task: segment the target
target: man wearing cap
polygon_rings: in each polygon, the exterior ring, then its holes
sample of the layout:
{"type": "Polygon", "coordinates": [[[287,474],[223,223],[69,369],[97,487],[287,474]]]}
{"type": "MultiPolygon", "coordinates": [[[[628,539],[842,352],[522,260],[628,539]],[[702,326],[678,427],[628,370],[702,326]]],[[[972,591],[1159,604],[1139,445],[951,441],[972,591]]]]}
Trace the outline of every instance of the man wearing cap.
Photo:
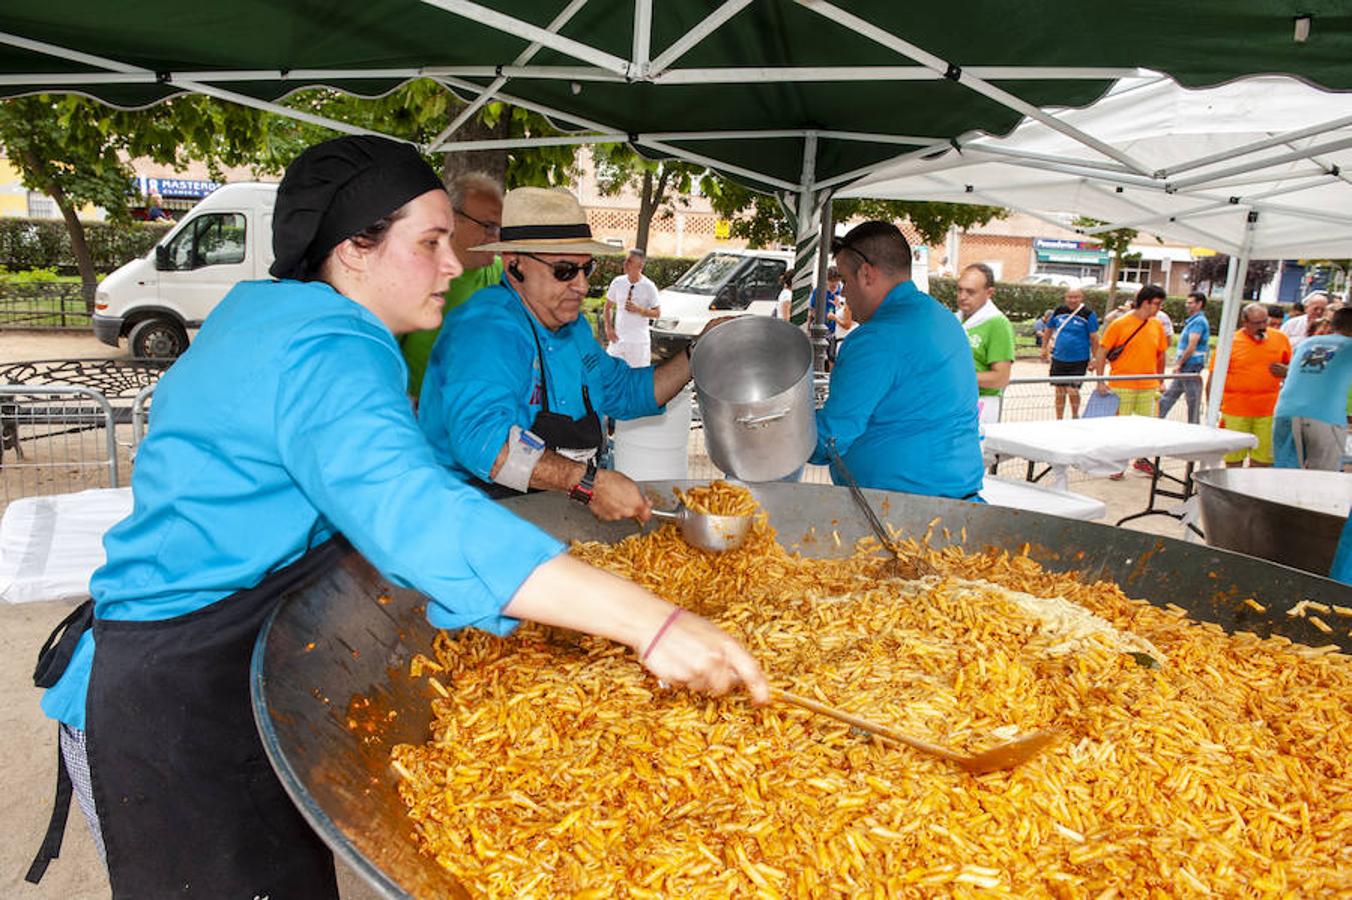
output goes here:
{"type": "Polygon", "coordinates": [[[588,506],[598,519],[649,518],[652,506],[629,477],[597,466],[605,438],[600,416],[625,419],[657,415],[690,379],[689,350],[657,366],[634,368],[604,352],[580,312],[597,255],[612,249],[593,240],[582,206],[568,190],[526,187],[507,193],[499,241],[472,249],[500,253],[506,275],[499,284],[482,290],[450,314],[432,351],[419,404],[419,421],[438,459],[458,477],[499,498],[533,490],[557,490],[588,506]]]}
{"type": "Polygon", "coordinates": [[[831,377],[829,398],[817,414],[818,443],[810,462],[831,465],[832,480],[838,484],[846,482],[832,456],[833,448],[861,486],[961,499],[978,499],[984,473],[978,433],[977,384],[970,347],[962,326],[947,309],[911,282],[911,249],[898,228],[888,222],[870,221],[855,227],[832,247],[853,318],[860,323],[841,346],[831,377]]]}
{"type": "MultiPolygon", "coordinates": [[[[503,197],[502,189],[494,179],[482,172],[467,172],[456,177],[448,188],[456,221],[452,244],[456,257],[464,268],[462,274],[453,279],[445,295],[444,311],[447,315],[479,290],[498,283],[503,275],[502,265],[494,253],[470,249],[497,238],[501,221],[503,197]]],[[[409,394],[416,399],[420,395],[422,382],[432,348],[441,328],[417,331],[404,336],[399,343],[409,369],[409,394]]]]}

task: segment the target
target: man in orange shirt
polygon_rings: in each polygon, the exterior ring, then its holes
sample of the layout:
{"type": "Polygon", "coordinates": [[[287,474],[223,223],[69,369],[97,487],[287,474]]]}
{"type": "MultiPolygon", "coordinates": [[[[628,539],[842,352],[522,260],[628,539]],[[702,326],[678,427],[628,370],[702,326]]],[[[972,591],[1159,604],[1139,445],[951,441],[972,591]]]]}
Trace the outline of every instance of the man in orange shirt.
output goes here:
{"type": "MultiPolygon", "coordinates": [[[[1163,327],[1155,316],[1166,294],[1158,285],[1144,285],[1133,300],[1133,310],[1112,322],[1104,333],[1095,358],[1095,373],[1104,375],[1105,364],[1110,363],[1113,376],[1159,374],[1164,371],[1165,354],[1168,344],[1163,327]]],[[[1119,396],[1119,415],[1155,416],[1160,382],[1154,379],[1099,382],[1097,390],[1101,393],[1113,392],[1119,396]]]]}
{"type": "MultiPolygon", "coordinates": [[[[1281,373],[1291,358],[1291,345],[1288,337],[1278,329],[1270,328],[1268,309],[1254,302],[1243,309],[1243,327],[1235,333],[1221,404],[1221,428],[1255,434],[1259,442],[1257,447],[1225,455],[1227,467],[1241,467],[1247,454],[1250,467],[1264,467],[1273,465],[1272,431],[1274,410],[1281,387],[1281,373]]],[[[1207,387],[1210,394],[1210,374],[1207,387]]],[[[1214,357],[1210,367],[1214,370],[1214,357]]]]}

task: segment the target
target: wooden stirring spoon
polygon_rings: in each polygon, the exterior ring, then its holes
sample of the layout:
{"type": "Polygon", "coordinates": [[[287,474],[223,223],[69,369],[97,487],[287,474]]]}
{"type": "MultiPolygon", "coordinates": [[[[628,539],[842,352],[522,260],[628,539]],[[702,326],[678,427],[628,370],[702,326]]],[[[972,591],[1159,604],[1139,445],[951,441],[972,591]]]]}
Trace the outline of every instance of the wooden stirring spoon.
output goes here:
{"type": "Polygon", "coordinates": [[[771,688],[772,697],[782,702],[833,718],[881,738],[899,743],[951,762],[975,775],[1013,768],[1032,759],[1057,739],[1056,732],[1039,731],[996,746],[972,756],[965,755],[902,733],[883,725],[860,718],[844,711],[777,688],[771,688]]]}

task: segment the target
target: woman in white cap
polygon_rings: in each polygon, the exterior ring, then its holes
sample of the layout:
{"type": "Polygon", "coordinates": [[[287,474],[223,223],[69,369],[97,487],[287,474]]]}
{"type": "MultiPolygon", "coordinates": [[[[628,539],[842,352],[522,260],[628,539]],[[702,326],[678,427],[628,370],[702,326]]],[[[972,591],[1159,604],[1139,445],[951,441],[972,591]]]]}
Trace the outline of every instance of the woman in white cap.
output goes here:
{"type": "Polygon", "coordinates": [[[652,506],[633,481],[617,471],[598,468],[605,437],[601,416],[624,420],[655,415],[690,381],[690,347],[658,366],[634,368],[605,352],[580,312],[597,254],[612,253],[613,248],[593,240],[584,210],[568,190],[525,187],[511,191],[505,196],[499,241],[473,249],[500,253],[505,271],[502,283],[479,291],[448,317],[429,360],[419,404],[419,420],[437,458],[457,476],[498,498],[533,490],[557,490],[584,504],[600,519],[649,518],[652,506]]]}
{"type": "Polygon", "coordinates": [[[452,210],[439,178],[409,145],[364,135],[312,146],[289,167],[279,190],[274,223],[275,281],[242,282],[215,309],[190,348],[157,385],[154,426],[140,450],[133,477],[134,510],[106,536],[107,562],[90,581],[92,598],[47,642],[37,676],[47,713],[61,723],[58,810],[29,879],[36,881],[59,849],[72,782],[105,857],[116,898],[336,898],[332,857],[292,804],[265,759],[249,704],[248,660],[259,629],[284,592],[334,564],[351,543],[389,578],[427,594],[432,624],[508,633],[522,617],[628,643],[659,678],[718,694],[745,683],[759,703],[769,698],[764,678],[747,651],[711,623],[566,555],[558,541],[456,480],[431,455],[404,396],[407,374],[395,336],[438,324],[446,283],[461,270],[451,250],[452,210]]]}

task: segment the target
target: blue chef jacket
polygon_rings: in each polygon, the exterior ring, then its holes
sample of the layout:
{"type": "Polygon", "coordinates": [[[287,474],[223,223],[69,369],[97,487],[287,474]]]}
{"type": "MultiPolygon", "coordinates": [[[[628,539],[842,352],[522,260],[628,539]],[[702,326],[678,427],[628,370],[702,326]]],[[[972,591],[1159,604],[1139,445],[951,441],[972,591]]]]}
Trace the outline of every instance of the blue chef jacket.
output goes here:
{"type": "MultiPolygon", "coordinates": [[[[829,399],[817,413],[818,444],[810,462],[829,463],[826,442],[834,436],[841,457],[861,486],[960,499],[976,494],[982,488],[983,464],[979,441],[976,377],[965,332],[951,312],[907,280],[892,289],[868,321],[860,325],[842,345],[831,377],[829,399]]],[[[845,481],[832,465],[832,480],[839,485],[845,481]]]]}
{"type": "Polygon", "coordinates": [[[491,481],[491,469],[512,425],[528,430],[542,406],[541,369],[536,339],[544,356],[550,411],[576,419],[585,413],[581,388],[586,385],[594,411],[620,420],[660,414],[663,408],[655,403],[652,367],[634,368],[604,352],[583,316],[551,332],[531,315],[519,295],[505,282],[480,290],[449,315],[430,356],[419,403],[419,422],[438,460],[460,479],[491,481]]]}
{"type": "MultiPolygon", "coordinates": [[[[473,626],[504,634],[517,623],[500,612],[534,568],[563,551],[562,544],[450,476],[436,461],[417,427],[405,393],[407,370],[395,338],[374,314],[322,283],[281,282],[240,283],[214,310],[189,350],[161,379],[154,395],[153,426],[138,453],[133,476],[134,511],[105,535],[107,563],[94,573],[90,586],[98,618],[147,622],[181,616],[249,588],[339,531],[391,580],[429,595],[428,620],[440,627],[473,626]]],[[[85,634],[65,675],[42,699],[47,715],[82,729],[86,688],[95,649],[91,631],[85,634]]]]}

